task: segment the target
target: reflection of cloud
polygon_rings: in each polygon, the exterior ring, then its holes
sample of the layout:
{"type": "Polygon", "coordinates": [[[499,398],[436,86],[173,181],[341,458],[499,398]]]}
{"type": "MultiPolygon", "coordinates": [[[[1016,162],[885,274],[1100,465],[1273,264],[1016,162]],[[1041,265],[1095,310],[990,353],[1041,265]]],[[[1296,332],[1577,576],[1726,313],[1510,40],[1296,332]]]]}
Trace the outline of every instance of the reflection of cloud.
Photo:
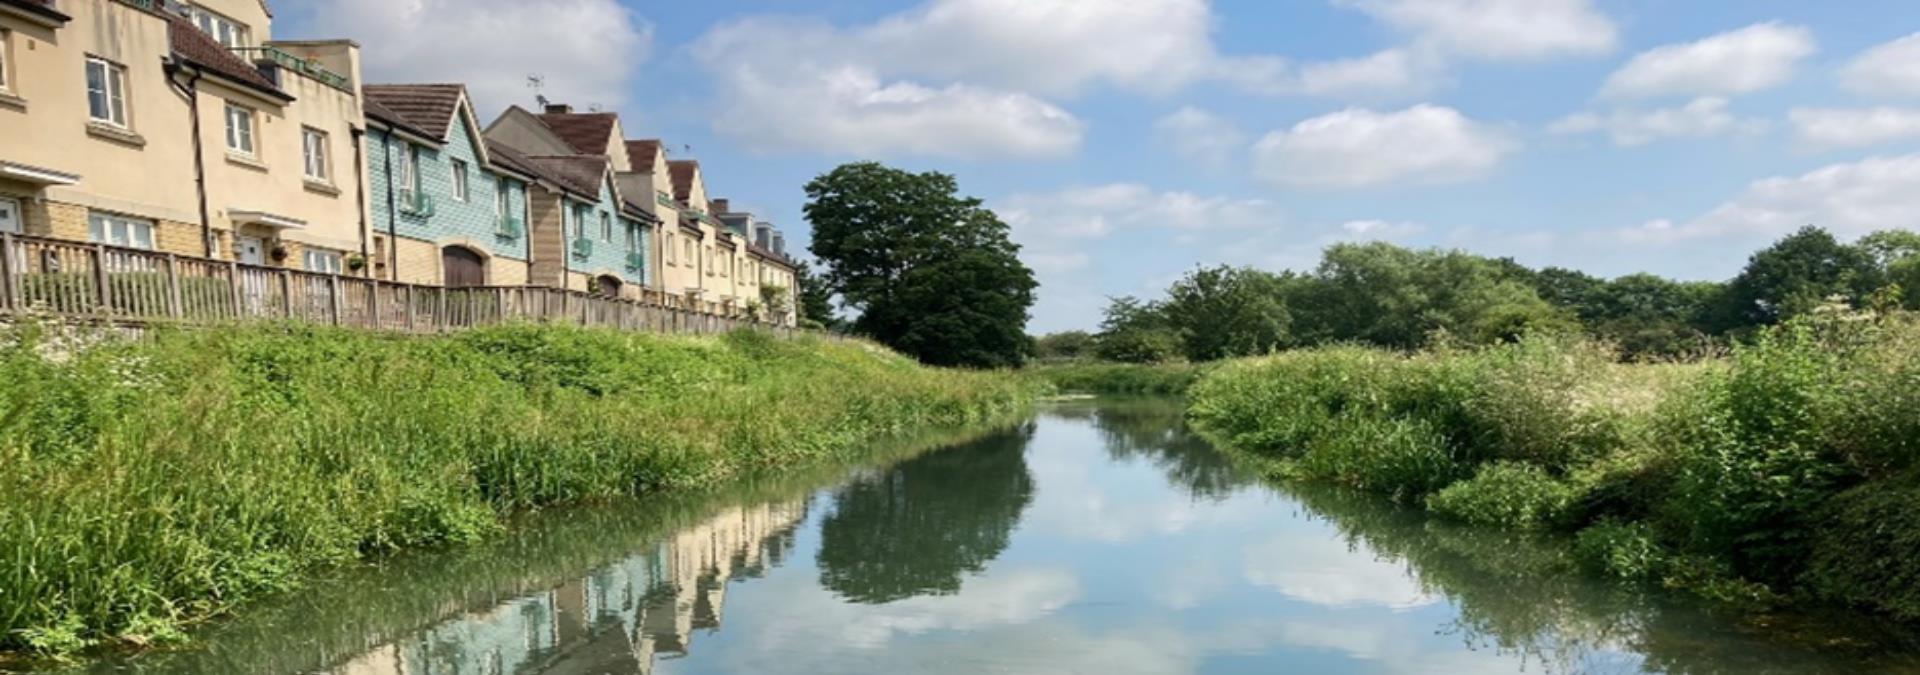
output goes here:
{"type": "MultiPolygon", "coordinates": [[[[1261,497],[1251,494],[1218,501],[1198,500],[1166,486],[1165,473],[1144,460],[1112,463],[1105,455],[1098,440],[1062,439],[1054,435],[1063,427],[1042,430],[1035,444],[1047,446],[1047,451],[1033,453],[1027,459],[1029,471],[1035,476],[1036,484],[1046,486],[1036,494],[1036,504],[1024,525],[1068,538],[1114,544],[1131,542],[1145,537],[1173,535],[1203,524],[1219,524],[1252,516],[1261,497]],[[1134,489],[1149,484],[1151,489],[1134,489]]],[[[1075,435],[1098,436],[1090,422],[1081,422],[1067,428],[1075,435]]]]}
{"type": "Polygon", "coordinates": [[[1275,589],[1290,597],[1313,604],[1332,607],[1365,606],[1383,606],[1395,609],[1409,609],[1437,602],[1401,565],[1380,560],[1368,552],[1352,549],[1339,540],[1322,537],[1290,535],[1251,545],[1244,550],[1244,575],[1250,583],[1275,589]]]}
{"type": "Polygon", "coordinates": [[[866,649],[882,648],[895,634],[916,634],[939,630],[976,630],[991,626],[1024,624],[1051,613],[1077,598],[1081,592],[1077,577],[1063,569],[1021,569],[979,578],[967,584],[963,593],[949,596],[919,596],[885,604],[836,624],[840,637],[851,646],[866,649]]]}

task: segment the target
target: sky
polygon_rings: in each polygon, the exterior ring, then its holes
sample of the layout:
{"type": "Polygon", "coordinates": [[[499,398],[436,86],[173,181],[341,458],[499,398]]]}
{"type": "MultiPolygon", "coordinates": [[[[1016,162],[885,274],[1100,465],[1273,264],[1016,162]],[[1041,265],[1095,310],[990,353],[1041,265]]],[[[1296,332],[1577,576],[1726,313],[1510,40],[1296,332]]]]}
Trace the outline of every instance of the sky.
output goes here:
{"type": "Polygon", "coordinates": [[[876,160],[910,170],[947,172],[1006,221],[1041,284],[1030,332],[1095,328],[1109,296],[1153,297],[1194,266],[1223,264],[1310,271],[1324,246],[1348,240],[1450,248],[1610,276],[1644,271],[1682,279],[1727,279],[1759,248],[1808,223],[1850,238],[1879,229],[1920,225],[1920,3],[1909,0],[1215,0],[712,0],[676,3],[611,0],[276,0],[275,38],[355,38],[369,83],[460,82],[470,87],[484,121],[539,94],[559,103],[619,112],[629,137],[663,138],[675,157],[700,159],[710,193],[771,220],[788,232],[789,250],[805,248],[804,183],[846,161],[876,160]]]}

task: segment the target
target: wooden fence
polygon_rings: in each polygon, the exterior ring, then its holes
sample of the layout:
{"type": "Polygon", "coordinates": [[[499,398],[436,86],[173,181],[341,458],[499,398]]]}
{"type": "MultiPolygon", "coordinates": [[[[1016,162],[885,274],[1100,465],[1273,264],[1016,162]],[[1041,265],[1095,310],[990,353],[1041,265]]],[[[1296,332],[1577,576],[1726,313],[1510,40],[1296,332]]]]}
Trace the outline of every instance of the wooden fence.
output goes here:
{"type": "Polygon", "coordinates": [[[431,333],[516,322],[553,322],[667,333],[714,334],[751,326],[789,338],[802,330],[755,321],[712,303],[693,303],[652,292],[640,301],[545,287],[522,286],[444,287],[308,272],[142,250],[0,233],[0,315],[32,314],[125,324],[212,323],[265,319],[301,321],[380,330],[431,333]]]}

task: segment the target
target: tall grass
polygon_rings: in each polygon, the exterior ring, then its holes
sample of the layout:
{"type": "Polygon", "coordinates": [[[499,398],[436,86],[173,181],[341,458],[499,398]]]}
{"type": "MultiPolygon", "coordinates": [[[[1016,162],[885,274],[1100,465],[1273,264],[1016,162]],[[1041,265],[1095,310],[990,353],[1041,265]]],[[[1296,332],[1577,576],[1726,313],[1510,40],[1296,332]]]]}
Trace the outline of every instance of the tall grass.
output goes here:
{"type": "Polygon", "coordinates": [[[1034,366],[1023,371],[1029,376],[1052,385],[1056,391],[1069,394],[1153,395],[1182,395],[1203,376],[1209,366],[1197,364],[1158,364],[1152,365],[1097,362],[1068,362],[1034,366]]]}
{"type": "Polygon", "coordinates": [[[782,340],[751,332],[697,339],[554,327],[507,327],[426,339],[288,326],[160,333],[136,340],[86,340],[36,327],[9,329],[0,338],[0,551],[0,649],[61,653],[112,640],[136,644],[181,639],[180,627],[266,592],[287,588],[315,568],[358,560],[400,548],[475,541],[500,531],[505,515],[528,508],[713,484],[746,471],[851,454],[865,441],[889,432],[981,420],[1024,404],[1030,387],[1003,375],[936,371],[866,345],[782,340]]]}
{"type": "Polygon", "coordinates": [[[1911,507],[1920,490],[1920,357],[1920,322],[1907,315],[1878,315],[1834,310],[1774,328],[1716,362],[1621,365],[1606,346],[1567,338],[1533,337],[1498,347],[1405,354],[1346,347],[1288,353],[1226,365],[1194,387],[1189,413],[1199,426],[1231,447],[1265,457],[1283,476],[1340,483],[1385,493],[1453,519],[1489,525],[1577,533],[1578,551],[1594,571],[1695,589],[1713,597],[1752,602],[1804,596],[1837,600],[1920,620],[1920,518],[1911,507]]]}

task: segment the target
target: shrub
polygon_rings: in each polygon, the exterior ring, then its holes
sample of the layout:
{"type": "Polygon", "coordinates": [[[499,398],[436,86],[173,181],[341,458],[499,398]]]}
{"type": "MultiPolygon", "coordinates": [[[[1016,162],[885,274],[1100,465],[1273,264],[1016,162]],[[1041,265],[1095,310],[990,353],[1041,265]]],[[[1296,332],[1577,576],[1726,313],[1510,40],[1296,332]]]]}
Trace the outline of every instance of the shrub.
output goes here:
{"type": "Polygon", "coordinates": [[[1049,383],[1059,392],[1083,394],[1171,395],[1183,395],[1203,374],[1208,367],[1188,364],[1145,365],[1085,363],[1037,367],[1028,371],[1032,376],[1049,383]]]}
{"type": "Polygon", "coordinates": [[[1842,493],[1821,509],[1813,527],[1808,568],[1803,577],[1804,585],[1817,595],[1826,599],[1885,611],[1903,619],[1920,619],[1920,508],[1920,479],[1909,477],[1863,485],[1842,493]]]}
{"type": "Polygon", "coordinates": [[[1451,484],[1429,497],[1427,507],[1439,514],[1471,523],[1522,528],[1544,527],[1563,521],[1577,496],[1577,488],[1554,478],[1538,466],[1502,461],[1482,466],[1473,478],[1451,484]]]}

